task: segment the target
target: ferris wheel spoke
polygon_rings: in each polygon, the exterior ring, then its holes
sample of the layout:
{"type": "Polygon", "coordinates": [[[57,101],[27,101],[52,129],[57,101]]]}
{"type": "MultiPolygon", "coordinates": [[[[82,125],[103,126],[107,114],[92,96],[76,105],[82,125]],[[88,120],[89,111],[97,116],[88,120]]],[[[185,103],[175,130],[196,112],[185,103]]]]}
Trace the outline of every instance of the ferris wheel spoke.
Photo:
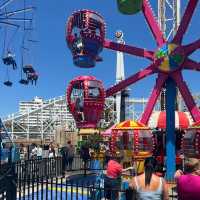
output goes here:
{"type": "Polygon", "coordinates": [[[184,69],[191,70],[193,70],[200,71],[200,63],[197,62],[191,59],[188,58],[184,61],[183,65],[184,69]]]}
{"type": "Polygon", "coordinates": [[[159,60],[154,63],[150,65],[150,66],[143,70],[138,72],[137,73],[122,81],[110,88],[106,90],[106,97],[107,97],[111,96],[120,91],[121,91],[126,88],[130,85],[150,75],[156,72],[157,67],[160,63],[160,60],[159,60]]]}
{"type": "Polygon", "coordinates": [[[8,17],[18,14],[22,13],[29,12],[33,11],[35,8],[36,7],[30,7],[28,8],[22,9],[8,12],[0,13],[0,16],[4,16],[8,17]]]}
{"type": "Polygon", "coordinates": [[[157,80],[150,97],[145,109],[140,120],[143,124],[147,125],[148,122],[154,107],[160,93],[163,86],[165,82],[168,77],[169,76],[165,74],[161,74],[161,72],[158,76],[157,80]]]}
{"type": "Polygon", "coordinates": [[[199,0],[190,0],[188,4],[184,14],[181,21],[180,25],[174,38],[172,42],[177,44],[181,44],[183,37],[183,36],[185,33],[190,22],[193,15],[195,9],[199,0]]]}
{"type": "Polygon", "coordinates": [[[197,106],[196,105],[194,100],[192,96],[186,83],[183,79],[182,75],[179,71],[178,73],[174,73],[172,76],[172,77],[175,81],[184,100],[187,107],[190,112],[192,117],[194,120],[195,121],[199,121],[200,119],[200,112],[197,106]]]}
{"type": "Polygon", "coordinates": [[[104,47],[110,49],[123,52],[126,53],[140,57],[142,57],[146,58],[150,60],[153,60],[154,54],[154,52],[153,51],[149,51],[145,49],[132,46],[131,46],[124,44],[118,43],[108,40],[104,40],[104,47]]]}
{"type": "Polygon", "coordinates": [[[159,26],[154,14],[153,15],[153,11],[148,0],[144,0],[143,3],[143,13],[146,20],[155,39],[157,43],[158,46],[161,46],[166,42],[163,34],[159,26]]]}
{"type": "Polygon", "coordinates": [[[194,42],[190,44],[189,44],[181,47],[184,49],[184,53],[188,56],[194,52],[196,50],[200,48],[200,39],[199,39],[194,42]]]}
{"type": "Polygon", "coordinates": [[[0,5],[0,10],[4,8],[8,5],[14,1],[15,0],[8,0],[6,1],[0,5]]]}

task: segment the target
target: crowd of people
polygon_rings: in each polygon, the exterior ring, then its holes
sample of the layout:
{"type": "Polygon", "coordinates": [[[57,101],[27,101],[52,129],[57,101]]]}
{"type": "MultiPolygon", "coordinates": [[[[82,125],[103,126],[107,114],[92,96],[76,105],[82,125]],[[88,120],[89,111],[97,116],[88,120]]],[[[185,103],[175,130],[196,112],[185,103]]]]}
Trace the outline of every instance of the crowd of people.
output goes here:
{"type": "MultiPolygon", "coordinates": [[[[150,157],[145,159],[144,166],[144,172],[136,176],[132,177],[130,181],[128,182],[129,188],[126,199],[135,200],[166,200],[170,199],[169,196],[170,191],[168,191],[173,189],[169,188],[163,174],[160,169],[160,165],[154,157],[150,157]]],[[[193,158],[186,158],[185,161],[184,171],[181,170],[177,170],[174,176],[176,183],[176,188],[175,186],[177,192],[178,200],[200,200],[200,160],[193,158]]],[[[109,160],[107,167],[104,186],[107,200],[115,200],[119,199],[119,191],[121,186],[122,176],[124,171],[131,169],[131,167],[127,168],[128,169],[123,169],[120,158],[114,159],[109,160]],[[113,188],[118,190],[112,190],[113,188]]]]}
{"type": "MultiPolygon", "coordinates": [[[[138,175],[133,175],[129,181],[127,191],[128,199],[133,200],[166,200],[170,199],[169,194],[172,189],[167,187],[168,185],[164,177],[164,173],[163,168],[154,157],[149,157],[145,159],[144,166],[144,172],[138,175]]],[[[60,148],[59,146],[52,143],[45,145],[39,145],[33,144],[26,146],[20,143],[19,149],[20,159],[34,159],[53,158],[59,155],[62,159],[62,169],[64,176],[67,170],[73,170],[73,161],[77,151],[81,159],[84,164],[85,169],[89,169],[91,167],[87,164],[92,162],[92,160],[97,159],[94,155],[94,151],[86,145],[82,145],[78,152],[75,147],[71,142],[72,141],[67,141],[66,145],[60,148]]],[[[184,166],[183,170],[177,170],[174,176],[176,183],[176,190],[179,200],[200,200],[200,160],[196,158],[185,158],[184,166]]],[[[104,166],[106,166],[106,170],[103,177],[104,179],[104,188],[106,200],[119,200],[119,191],[121,188],[123,180],[123,174],[130,170],[135,170],[135,167],[133,166],[126,168],[122,168],[124,167],[122,163],[123,159],[123,155],[119,154],[120,155],[114,157],[109,153],[109,148],[104,145],[99,145],[101,146],[100,150],[104,152],[104,166]]],[[[7,149],[4,145],[2,150],[7,149]]]]}
{"type": "MultiPolygon", "coordinates": [[[[171,189],[169,188],[164,176],[163,166],[160,165],[154,157],[147,157],[144,163],[144,173],[132,177],[128,183],[130,192],[126,194],[129,195],[128,199],[133,200],[166,200],[170,199],[169,194],[171,189]]],[[[177,170],[174,176],[176,183],[176,189],[179,200],[200,200],[200,161],[195,158],[186,158],[184,165],[184,170],[177,170]]],[[[122,183],[122,175],[129,170],[134,170],[134,167],[123,168],[122,159],[123,161],[123,156],[119,155],[113,158],[106,147],[102,148],[104,151],[104,163],[106,166],[106,171],[104,175],[104,180],[105,196],[107,200],[115,200],[119,199],[119,191],[121,187],[122,183]]],[[[74,145],[72,145],[71,141],[68,141],[66,145],[61,148],[55,147],[51,144],[47,146],[49,147],[34,146],[31,151],[31,157],[43,158],[44,157],[53,157],[59,154],[62,158],[63,170],[63,175],[65,175],[66,169],[73,170],[73,166],[72,166],[76,151],[74,145]]],[[[88,169],[89,168],[88,164],[93,159],[94,153],[87,145],[83,145],[78,152],[85,166],[84,167],[88,169]]]]}
{"type": "Polygon", "coordinates": [[[19,147],[20,160],[35,159],[50,158],[55,157],[60,155],[59,149],[59,145],[54,145],[53,143],[41,145],[38,145],[34,143],[30,145],[28,145],[20,144],[19,147]]]}

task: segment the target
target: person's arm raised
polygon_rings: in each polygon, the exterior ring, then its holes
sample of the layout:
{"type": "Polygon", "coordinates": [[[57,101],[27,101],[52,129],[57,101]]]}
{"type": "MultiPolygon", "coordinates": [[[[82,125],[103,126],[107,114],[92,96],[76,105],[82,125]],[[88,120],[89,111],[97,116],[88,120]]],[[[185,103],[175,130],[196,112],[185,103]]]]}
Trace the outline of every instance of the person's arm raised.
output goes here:
{"type": "Polygon", "coordinates": [[[121,172],[126,172],[126,171],[134,169],[134,167],[129,167],[121,170],[123,171],[121,172]]]}

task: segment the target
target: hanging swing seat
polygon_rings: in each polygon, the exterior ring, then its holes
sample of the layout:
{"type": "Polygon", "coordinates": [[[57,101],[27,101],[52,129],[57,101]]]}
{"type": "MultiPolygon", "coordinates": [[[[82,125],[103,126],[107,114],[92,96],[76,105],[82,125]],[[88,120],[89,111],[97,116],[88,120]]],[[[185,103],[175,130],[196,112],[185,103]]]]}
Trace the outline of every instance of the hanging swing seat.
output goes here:
{"type": "Polygon", "coordinates": [[[32,65],[25,65],[23,68],[23,72],[26,73],[34,73],[35,71],[32,65]]]}
{"type": "Polygon", "coordinates": [[[7,65],[12,65],[14,70],[15,68],[16,70],[17,65],[15,59],[14,60],[13,56],[9,55],[10,56],[7,56],[2,59],[4,64],[7,65]]]}
{"type": "Polygon", "coordinates": [[[35,71],[34,73],[28,73],[27,78],[29,80],[37,80],[38,79],[38,75],[35,71]]]}
{"type": "Polygon", "coordinates": [[[18,82],[21,84],[28,85],[29,81],[25,79],[22,79],[18,82]]]}
{"type": "Polygon", "coordinates": [[[9,81],[5,81],[4,84],[5,85],[11,87],[13,83],[12,82],[8,80],[9,81]]]}

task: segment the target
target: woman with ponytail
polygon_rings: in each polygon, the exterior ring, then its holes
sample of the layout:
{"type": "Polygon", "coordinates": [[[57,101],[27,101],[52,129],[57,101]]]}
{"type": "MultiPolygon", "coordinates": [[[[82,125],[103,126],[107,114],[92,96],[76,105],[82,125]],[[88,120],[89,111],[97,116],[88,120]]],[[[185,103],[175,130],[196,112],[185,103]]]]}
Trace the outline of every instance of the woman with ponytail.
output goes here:
{"type": "Polygon", "coordinates": [[[169,199],[168,194],[167,184],[163,178],[156,175],[155,172],[156,167],[157,163],[155,158],[151,157],[147,158],[146,159],[144,165],[144,173],[138,176],[133,177],[129,184],[129,187],[133,190],[135,194],[133,199],[140,200],[167,200],[169,199]]]}

